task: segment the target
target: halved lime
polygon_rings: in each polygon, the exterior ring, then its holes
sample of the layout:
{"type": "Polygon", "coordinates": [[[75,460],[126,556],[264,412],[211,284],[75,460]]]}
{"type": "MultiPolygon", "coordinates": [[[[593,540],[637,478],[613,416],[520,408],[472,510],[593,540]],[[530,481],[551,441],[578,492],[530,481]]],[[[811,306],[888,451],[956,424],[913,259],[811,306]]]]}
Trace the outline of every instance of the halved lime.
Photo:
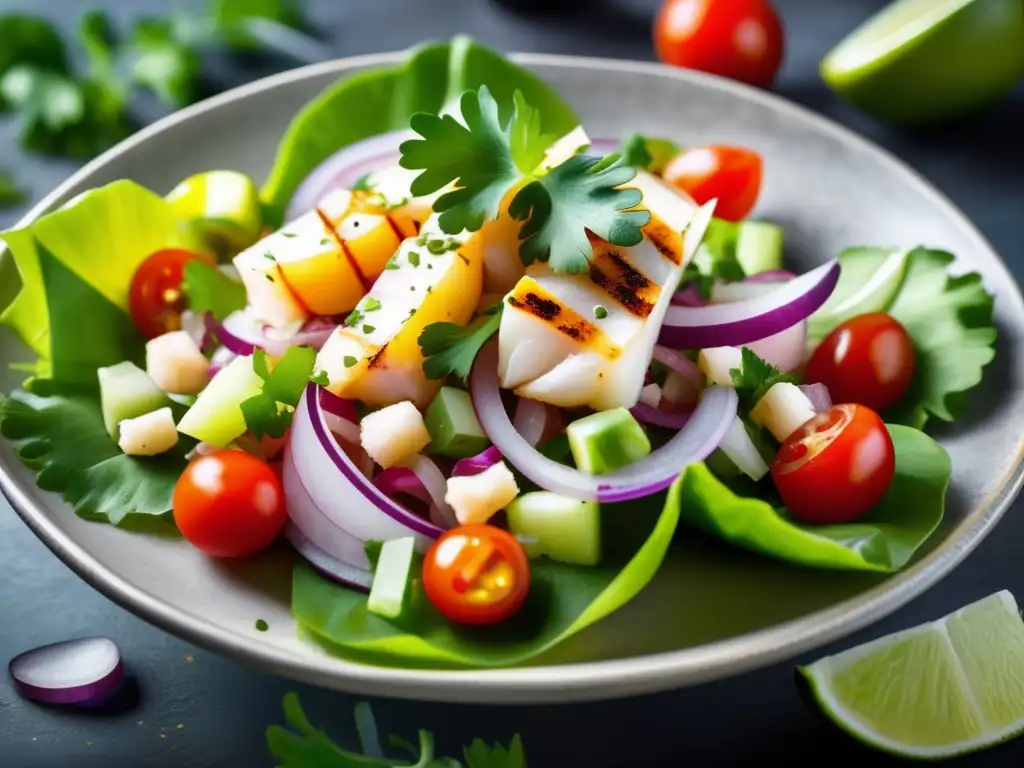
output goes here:
{"type": "Polygon", "coordinates": [[[846,99],[877,118],[896,123],[917,124],[960,116],[1006,93],[1024,74],[1024,3],[1019,0],[898,0],[857,28],[822,60],[820,71],[826,83],[846,99]]]}
{"type": "Polygon", "coordinates": [[[250,246],[259,239],[263,226],[262,212],[257,188],[249,177],[236,171],[215,170],[198,173],[184,180],[165,197],[178,217],[190,223],[196,235],[217,255],[230,256],[250,246]]]}
{"type": "Polygon", "coordinates": [[[1005,590],[965,607],[937,621],[875,640],[837,655],[826,657],[799,669],[825,714],[851,735],[873,747],[905,757],[939,759],[985,748],[1013,738],[1024,730],[1024,626],[1014,597],[1005,590]]]}

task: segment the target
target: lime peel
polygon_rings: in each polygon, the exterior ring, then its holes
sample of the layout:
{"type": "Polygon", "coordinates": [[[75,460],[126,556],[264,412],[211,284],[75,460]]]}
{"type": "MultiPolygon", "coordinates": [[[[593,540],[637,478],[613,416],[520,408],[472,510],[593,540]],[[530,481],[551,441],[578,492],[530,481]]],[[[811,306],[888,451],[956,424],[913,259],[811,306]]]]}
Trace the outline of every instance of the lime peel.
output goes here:
{"type": "Polygon", "coordinates": [[[880,750],[904,757],[929,760],[944,759],[990,747],[1012,739],[1024,730],[1024,625],[1013,595],[1005,590],[967,606],[939,620],[886,636],[799,668],[819,706],[828,718],[859,741],[880,750]]]}

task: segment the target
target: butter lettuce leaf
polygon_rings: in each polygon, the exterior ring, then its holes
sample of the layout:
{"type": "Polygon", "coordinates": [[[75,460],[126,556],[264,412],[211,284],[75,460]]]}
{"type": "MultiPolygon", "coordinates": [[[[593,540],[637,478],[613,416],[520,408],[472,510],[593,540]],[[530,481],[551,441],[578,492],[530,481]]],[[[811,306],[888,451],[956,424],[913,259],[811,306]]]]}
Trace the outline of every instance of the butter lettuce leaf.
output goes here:
{"type": "Polygon", "coordinates": [[[740,495],[720,480],[702,462],[689,467],[678,482],[683,521],[733,544],[782,560],[815,568],[891,572],[902,568],[941,522],[952,469],[948,454],[939,444],[919,430],[899,425],[887,425],[896,450],[896,469],[892,484],[881,502],[856,522],[838,525],[806,525],[793,518],[783,506],[756,497],[740,495]]]}
{"type": "Polygon", "coordinates": [[[333,653],[366,662],[399,667],[495,667],[523,662],[541,653],[619,609],[639,593],[653,577],[663,561],[679,521],[682,484],[678,482],[663,496],[602,507],[604,556],[597,567],[567,565],[543,558],[531,561],[531,587],[525,604],[513,618],[496,626],[475,628],[451,624],[431,604],[416,581],[409,609],[393,623],[367,610],[367,595],[330,582],[308,566],[298,563],[293,576],[292,610],[303,634],[333,653]]]}
{"type": "Polygon", "coordinates": [[[391,131],[408,129],[411,117],[418,112],[436,113],[467,91],[486,86],[498,103],[500,120],[504,125],[511,119],[516,91],[538,112],[542,131],[560,136],[576,127],[580,122],[571,108],[557,93],[534,74],[465,36],[456,36],[451,41],[425,43],[411,50],[406,61],[393,67],[357,73],[328,88],[293,119],[279,147],[273,168],[261,192],[264,202],[271,207],[286,206],[299,185],[319,164],[344,147],[371,136],[391,131]]]}

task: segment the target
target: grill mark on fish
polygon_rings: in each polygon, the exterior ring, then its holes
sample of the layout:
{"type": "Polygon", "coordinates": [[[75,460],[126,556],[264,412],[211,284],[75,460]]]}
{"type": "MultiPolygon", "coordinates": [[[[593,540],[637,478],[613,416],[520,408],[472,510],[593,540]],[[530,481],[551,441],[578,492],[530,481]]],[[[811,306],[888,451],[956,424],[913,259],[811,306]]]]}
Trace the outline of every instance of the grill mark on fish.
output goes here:
{"type": "Polygon", "coordinates": [[[651,223],[642,228],[644,233],[652,244],[665,259],[675,265],[680,265],[682,258],[683,237],[672,230],[659,219],[652,217],[651,223]]]}

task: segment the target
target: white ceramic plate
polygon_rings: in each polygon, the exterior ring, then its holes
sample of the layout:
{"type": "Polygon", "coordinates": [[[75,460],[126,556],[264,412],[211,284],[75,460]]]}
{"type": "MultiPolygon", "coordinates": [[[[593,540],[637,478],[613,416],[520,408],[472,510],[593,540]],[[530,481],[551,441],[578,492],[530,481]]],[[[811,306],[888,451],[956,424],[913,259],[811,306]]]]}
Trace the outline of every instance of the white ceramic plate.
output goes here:
{"type": "MultiPolygon", "coordinates": [[[[297,640],[288,605],[290,562],[280,555],[244,564],[213,562],[184,542],[149,537],[78,519],[55,495],[40,492],[7,443],[0,441],[0,486],[27,523],[81,577],[136,614],[195,643],[303,681],[361,693],[455,701],[523,702],[585,700],[651,692],[718,678],[784,659],[847,634],[893,611],[947,574],[980,542],[1009,505],[1021,484],[1024,371],[1020,366],[1024,305],[1011,275],[985,240],[951,203],[900,162],[846,130],[774,96],[709,76],[647,64],[526,54],[514,58],[540,74],[575,106],[591,136],[618,136],[631,131],[670,136],[684,143],[731,143],[756,147],[766,158],[766,182],[756,214],[785,225],[790,255],[804,267],[826,260],[852,244],[932,245],[958,254],[958,269],[979,271],[997,296],[998,356],[956,427],[935,433],[953,458],[954,478],[943,525],[909,567],[893,577],[804,570],[697,538],[674,549],[655,581],[630,605],[527,667],[483,671],[425,671],[375,668],[329,657],[297,640]],[[255,631],[255,618],[267,620],[270,632],[255,631]]],[[[216,167],[236,168],[261,180],[269,170],[279,138],[296,110],[326,86],[351,72],[394,63],[403,54],[387,54],[325,63],[264,80],[186,109],[137,134],[72,177],[31,212],[26,222],[54,209],[83,190],[125,177],[164,193],[186,175],[216,167]]],[[[19,382],[7,365],[27,356],[10,334],[0,336],[0,388],[7,392],[19,382]]],[[[0,285],[10,278],[10,261],[0,265],[0,285]]]]}

